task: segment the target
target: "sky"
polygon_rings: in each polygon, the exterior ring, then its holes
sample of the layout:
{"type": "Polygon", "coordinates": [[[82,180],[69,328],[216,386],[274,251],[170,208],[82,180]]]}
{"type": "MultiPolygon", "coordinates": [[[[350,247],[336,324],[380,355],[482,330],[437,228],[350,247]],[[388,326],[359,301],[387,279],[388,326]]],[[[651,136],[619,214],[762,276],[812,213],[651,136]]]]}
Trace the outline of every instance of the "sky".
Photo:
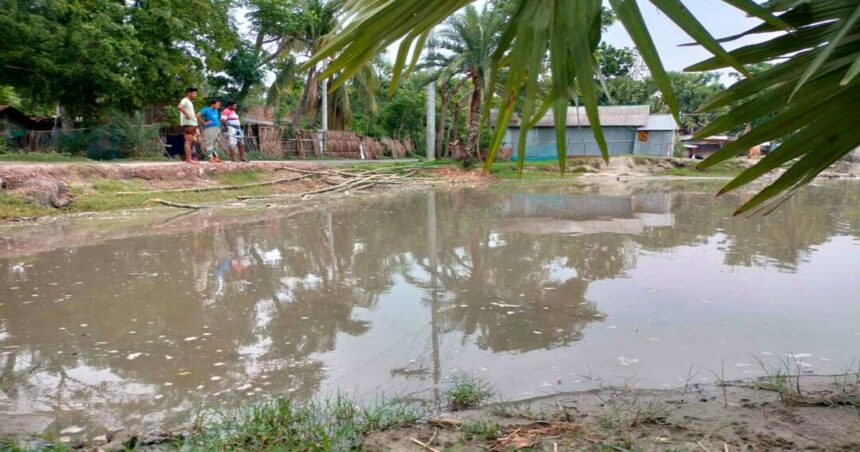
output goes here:
{"type": "MultiPolygon", "coordinates": [[[[645,20],[665,67],[670,70],[682,70],[686,67],[710,57],[710,53],[699,47],[678,47],[691,41],[687,35],[649,2],[640,0],[639,4],[645,20]]],[[[744,13],[718,0],[683,0],[682,2],[716,38],[730,36],[747,30],[759,24],[761,20],[748,18],[744,13]]],[[[616,23],[604,35],[605,41],[618,47],[633,47],[632,42],[621,24],[616,23]]],[[[745,38],[733,43],[726,43],[725,47],[729,49],[756,42],[756,39],[745,38]]]]}
{"type": "MultiPolygon", "coordinates": [[[[690,65],[710,57],[710,53],[699,47],[679,47],[691,41],[687,35],[647,0],[637,0],[645,20],[665,67],[669,70],[680,71],[690,65]]],[[[681,0],[716,38],[729,36],[748,30],[761,22],[757,19],[747,18],[744,13],[719,0],[681,0]]],[[[621,23],[616,23],[604,35],[604,41],[617,47],[634,47],[621,23]]],[[[756,38],[744,38],[735,42],[723,44],[730,50],[739,46],[756,42],[756,38]]],[[[248,24],[241,13],[238,19],[240,29],[247,29],[248,24]]],[[[388,58],[393,61],[397,48],[396,44],[388,50],[388,58]]],[[[475,0],[474,5],[480,9],[487,0],[475,0]]],[[[763,40],[767,35],[760,35],[757,39],[763,40]]]]}

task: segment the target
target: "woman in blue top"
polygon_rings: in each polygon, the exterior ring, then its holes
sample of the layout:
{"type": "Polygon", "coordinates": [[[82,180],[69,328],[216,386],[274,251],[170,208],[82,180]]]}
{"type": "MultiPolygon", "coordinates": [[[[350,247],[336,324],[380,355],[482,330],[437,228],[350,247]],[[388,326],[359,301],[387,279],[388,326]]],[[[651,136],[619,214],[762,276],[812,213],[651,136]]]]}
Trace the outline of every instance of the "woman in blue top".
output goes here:
{"type": "Polygon", "coordinates": [[[217,153],[217,143],[220,137],[220,131],[221,127],[220,114],[219,110],[221,106],[220,100],[216,99],[212,99],[209,103],[208,107],[204,108],[198,113],[198,117],[200,125],[203,129],[203,133],[206,150],[205,154],[211,163],[220,163],[217,153]]]}

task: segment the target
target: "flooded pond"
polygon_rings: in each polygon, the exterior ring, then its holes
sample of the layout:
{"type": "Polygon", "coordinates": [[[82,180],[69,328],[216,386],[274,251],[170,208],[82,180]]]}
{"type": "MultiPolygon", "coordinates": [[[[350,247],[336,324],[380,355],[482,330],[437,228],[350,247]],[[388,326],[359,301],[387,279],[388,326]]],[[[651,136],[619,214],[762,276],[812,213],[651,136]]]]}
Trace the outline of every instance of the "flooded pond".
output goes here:
{"type": "Polygon", "coordinates": [[[713,198],[717,186],[699,181],[665,187],[502,187],[435,192],[417,192],[310,207],[301,211],[234,212],[140,212],[51,221],[39,226],[13,225],[0,230],[0,420],[16,418],[22,429],[84,427],[95,433],[123,427],[144,430],[183,426],[198,408],[243,403],[284,395],[305,399],[346,391],[366,400],[385,395],[439,403],[440,387],[457,369],[488,380],[507,400],[626,382],[652,389],[761,374],[756,358],[774,364],[790,355],[806,371],[824,374],[843,371],[860,353],[860,185],[837,183],[808,188],[768,218],[731,219],[746,194],[713,198]]]}

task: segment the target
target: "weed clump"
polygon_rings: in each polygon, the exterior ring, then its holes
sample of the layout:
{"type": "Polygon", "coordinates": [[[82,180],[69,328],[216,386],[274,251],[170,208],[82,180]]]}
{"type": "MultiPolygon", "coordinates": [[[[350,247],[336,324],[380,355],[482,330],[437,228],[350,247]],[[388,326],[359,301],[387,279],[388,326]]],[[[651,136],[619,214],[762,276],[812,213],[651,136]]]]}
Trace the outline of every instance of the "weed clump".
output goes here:
{"type": "Polygon", "coordinates": [[[446,390],[445,395],[447,402],[451,409],[456,410],[460,410],[479,407],[484,402],[493,396],[493,391],[492,386],[488,383],[478,378],[469,375],[463,372],[457,372],[452,377],[451,386],[446,390]]]}
{"type": "Polygon", "coordinates": [[[288,399],[279,399],[236,411],[214,413],[212,421],[201,418],[196,422],[198,426],[187,440],[188,445],[206,450],[351,450],[360,447],[365,437],[372,432],[402,427],[412,424],[421,417],[417,411],[406,406],[384,403],[369,407],[362,406],[345,396],[339,395],[328,401],[299,404],[288,399]]]}

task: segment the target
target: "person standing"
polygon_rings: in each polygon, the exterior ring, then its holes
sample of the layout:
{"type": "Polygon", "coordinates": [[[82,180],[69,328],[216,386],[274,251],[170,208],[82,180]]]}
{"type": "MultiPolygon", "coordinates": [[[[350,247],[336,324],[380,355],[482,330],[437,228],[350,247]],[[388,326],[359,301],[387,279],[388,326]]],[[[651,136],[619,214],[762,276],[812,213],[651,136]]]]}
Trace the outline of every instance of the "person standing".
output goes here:
{"type": "Polygon", "coordinates": [[[225,127],[225,133],[227,140],[231,160],[236,162],[235,153],[238,147],[239,161],[243,162],[247,162],[244,155],[245,149],[242,130],[237,110],[238,106],[235,101],[228,101],[225,107],[221,114],[221,121],[225,127]]]}
{"type": "Polygon", "coordinates": [[[180,102],[178,106],[180,114],[180,125],[183,129],[184,141],[185,163],[193,163],[192,158],[192,150],[193,144],[196,139],[198,132],[198,121],[194,111],[194,107],[193,102],[196,98],[198,94],[197,88],[190,87],[185,91],[185,96],[180,102]]]}
{"type": "Polygon", "coordinates": [[[204,141],[206,150],[205,155],[208,160],[213,163],[220,163],[217,151],[217,146],[221,128],[220,111],[221,103],[219,99],[212,99],[209,103],[208,107],[202,109],[198,114],[199,123],[202,123],[204,141]]]}

